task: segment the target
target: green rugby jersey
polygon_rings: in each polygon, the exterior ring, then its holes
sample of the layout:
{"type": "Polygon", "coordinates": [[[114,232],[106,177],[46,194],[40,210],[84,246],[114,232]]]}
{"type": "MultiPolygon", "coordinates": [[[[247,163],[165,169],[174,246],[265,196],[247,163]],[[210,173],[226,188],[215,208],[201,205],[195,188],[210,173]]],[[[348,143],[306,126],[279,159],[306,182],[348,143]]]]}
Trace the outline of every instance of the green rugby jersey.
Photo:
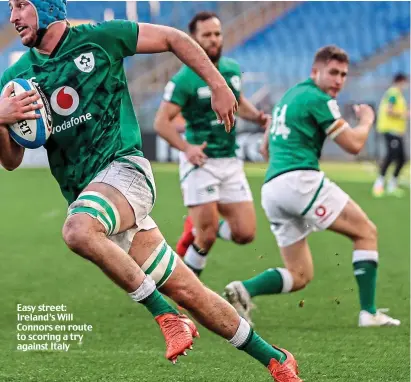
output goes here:
{"type": "MultiPolygon", "coordinates": [[[[177,74],[175,74],[165,88],[164,96],[164,100],[175,104],[181,107],[183,116],[186,121],[186,139],[191,144],[199,145],[206,141],[207,145],[204,151],[207,156],[211,158],[234,157],[237,148],[235,127],[229,133],[225,133],[224,124],[218,124],[216,115],[211,106],[211,90],[203,79],[187,66],[183,66],[177,74]]],[[[217,68],[233,92],[238,102],[240,97],[241,87],[241,71],[238,63],[232,59],[223,57],[219,60],[217,68]]]]}
{"type": "Polygon", "coordinates": [[[265,182],[283,173],[299,169],[306,169],[319,170],[319,160],[326,136],[330,136],[344,124],[336,100],[317,87],[313,80],[309,79],[289,89],[274,108],[272,116],[273,120],[270,130],[269,143],[269,165],[266,173],[265,182]]]}
{"type": "Polygon", "coordinates": [[[11,67],[3,75],[0,82],[1,87],[14,78],[30,79],[38,84],[50,102],[53,120],[53,131],[45,146],[48,156],[51,172],[59,184],[64,196],[70,204],[99,172],[115,159],[127,155],[142,156],[140,128],[134,112],[123,66],[123,57],[135,55],[138,35],[138,24],[132,22],[115,20],[95,25],[84,25],[68,28],[52,56],[42,55],[35,49],[30,49],[11,67]]]}

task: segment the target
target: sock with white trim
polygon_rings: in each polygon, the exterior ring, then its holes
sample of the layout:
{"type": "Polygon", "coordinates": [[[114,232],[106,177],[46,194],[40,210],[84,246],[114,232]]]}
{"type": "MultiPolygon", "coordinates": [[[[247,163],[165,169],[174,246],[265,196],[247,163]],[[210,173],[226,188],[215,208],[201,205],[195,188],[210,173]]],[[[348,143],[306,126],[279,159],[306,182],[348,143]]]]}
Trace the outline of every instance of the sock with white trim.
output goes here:
{"type": "Polygon", "coordinates": [[[184,257],[184,262],[193,272],[199,276],[205,267],[206,265],[208,251],[206,251],[200,248],[195,244],[193,243],[187,250],[186,254],[184,257]]]}
{"type": "Polygon", "coordinates": [[[227,221],[222,219],[221,219],[219,223],[218,236],[220,238],[227,241],[231,241],[232,240],[232,236],[230,227],[227,221]]]}
{"type": "Polygon", "coordinates": [[[375,301],[378,258],[378,252],[370,250],[354,250],[353,255],[353,262],[354,274],[356,278],[359,289],[359,293],[361,310],[364,310],[372,314],[376,314],[376,305],[375,301]]]}
{"type": "Polygon", "coordinates": [[[146,276],[142,283],[137,290],[128,295],[135,301],[144,305],[150,312],[154,317],[164,314],[168,313],[179,314],[164,298],[161,293],[157,291],[156,286],[154,280],[150,276],[146,276]]]}
{"type": "Polygon", "coordinates": [[[271,294],[288,293],[291,291],[293,284],[293,278],[291,273],[287,269],[283,268],[270,268],[254,277],[250,279],[242,282],[244,286],[250,295],[252,297],[260,295],[271,294]]]}
{"type": "Polygon", "coordinates": [[[286,355],[279,349],[275,348],[264,340],[255,332],[253,330],[245,319],[241,318],[239,326],[235,335],[229,342],[238,349],[244,351],[267,367],[273,358],[282,363],[286,360],[286,355]]]}

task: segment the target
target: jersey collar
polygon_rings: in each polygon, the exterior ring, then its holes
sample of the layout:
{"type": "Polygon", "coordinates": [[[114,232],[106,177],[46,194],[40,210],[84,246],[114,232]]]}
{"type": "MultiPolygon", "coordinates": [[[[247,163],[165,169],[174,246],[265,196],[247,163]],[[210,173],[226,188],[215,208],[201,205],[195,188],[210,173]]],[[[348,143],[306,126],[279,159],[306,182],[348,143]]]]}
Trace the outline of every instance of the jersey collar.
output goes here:
{"type": "Polygon", "coordinates": [[[52,52],[51,51],[50,58],[54,58],[66,40],[67,37],[70,31],[70,28],[67,26],[61,38],[52,52]]]}
{"type": "Polygon", "coordinates": [[[56,46],[53,50],[50,55],[43,54],[41,53],[36,49],[35,48],[31,49],[35,57],[43,61],[44,61],[55,58],[58,52],[65,42],[70,32],[70,27],[67,26],[62,36],[56,46]]]}

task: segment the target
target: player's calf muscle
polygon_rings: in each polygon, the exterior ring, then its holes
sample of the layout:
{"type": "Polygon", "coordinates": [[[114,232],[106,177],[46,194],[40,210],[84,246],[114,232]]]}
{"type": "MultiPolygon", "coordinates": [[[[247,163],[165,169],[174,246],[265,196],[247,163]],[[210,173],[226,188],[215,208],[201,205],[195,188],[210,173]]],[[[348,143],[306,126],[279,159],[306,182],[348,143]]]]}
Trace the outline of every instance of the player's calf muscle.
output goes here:
{"type": "Polygon", "coordinates": [[[212,225],[206,227],[202,230],[198,230],[196,236],[195,243],[201,248],[208,251],[213,245],[217,238],[218,226],[216,227],[212,225]]]}
{"type": "Polygon", "coordinates": [[[291,291],[297,291],[305,288],[308,284],[313,278],[313,273],[309,271],[300,270],[296,271],[290,270],[291,275],[292,273],[293,279],[293,285],[291,291]]]}
{"type": "Polygon", "coordinates": [[[355,249],[377,250],[378,244],[378,237],[377,228],[373,222],[367,218],[367,219],[364,223],[361,228],[358,232],[356,237],[353,240],[355,249]]]}

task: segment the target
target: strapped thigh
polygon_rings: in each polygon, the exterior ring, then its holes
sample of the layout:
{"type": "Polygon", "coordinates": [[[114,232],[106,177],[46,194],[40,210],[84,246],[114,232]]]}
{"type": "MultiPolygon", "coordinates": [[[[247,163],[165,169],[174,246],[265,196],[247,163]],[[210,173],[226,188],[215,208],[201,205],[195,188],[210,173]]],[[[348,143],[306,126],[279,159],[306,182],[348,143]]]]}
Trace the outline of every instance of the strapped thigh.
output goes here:
{"type": "Polygon", "coordinates": [[[96,219],[104,226],[107,236],[118,233],[120,226],[120,216],[118,211],[114,204],[106,197],[101,193],[90,191],[86,191],[81,194],[76,201],[71,204],[68,210],[68,215],[69,217],[76,214],[84,213],[96,219]]]}

